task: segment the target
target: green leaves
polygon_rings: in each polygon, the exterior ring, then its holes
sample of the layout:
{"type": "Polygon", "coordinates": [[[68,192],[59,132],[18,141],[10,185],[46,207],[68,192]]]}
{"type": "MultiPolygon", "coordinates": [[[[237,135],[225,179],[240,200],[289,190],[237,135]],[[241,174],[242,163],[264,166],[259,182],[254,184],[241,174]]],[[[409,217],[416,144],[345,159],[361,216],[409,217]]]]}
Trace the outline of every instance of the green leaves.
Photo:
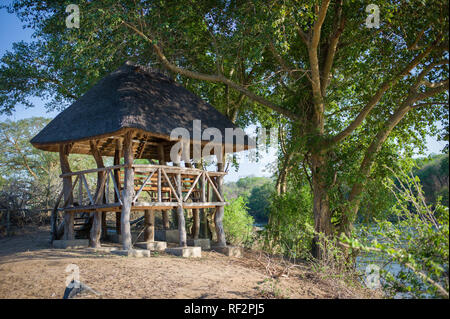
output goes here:
{"type": "MultiPolygon", "coordinates": [[[[385,269],[383,273],[386,291],[393,294],[400,292],[407,292],[409,297],[421,298],[440,297],[448,298],[449,284],[448,280],[449,264],[449,210],[438,203],[434,208],[427,205],[424,199],[419,178],[401,173],[397,178],[397,182],[388,181],[389,187],[396,197],[398,201],[391,211],[393,222],[385,220],[377,220],[373,230],[369,232],[370,236],[377,236],[373,240],[368,239],[360,246],[363,250],[381,258],[385,262],[385,266],[395,263],[400,264],[403,268],[390,274],[389,269],[385,269]]],[[[363,239],[368,237],[360,236],[359,238],[363,239]]]]}

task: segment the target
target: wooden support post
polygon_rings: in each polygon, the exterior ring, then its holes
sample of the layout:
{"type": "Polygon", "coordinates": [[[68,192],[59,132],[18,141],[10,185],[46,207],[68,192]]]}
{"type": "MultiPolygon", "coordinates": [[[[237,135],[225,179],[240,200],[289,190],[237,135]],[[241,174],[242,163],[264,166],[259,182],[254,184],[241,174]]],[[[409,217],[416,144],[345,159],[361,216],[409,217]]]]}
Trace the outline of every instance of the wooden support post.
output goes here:
{"type": "MultiPolygon", "coordinates": [[[[103,216],[104,212],[96,211],[94,213],[94,218],[90,233],[90,247],[96,248],[101,246],[100,239],[103,227],[102,228],[103,216]]],[[[96,192],[94,198],[94,204],[97,205],[101,203],[103,199],[105,182],[106,182],[106,171],[99,171],[97,174],[97,183],[96,192]]],[[[97,147],[97,143],[94,143],[94,141],[90,141],[90,150],[96,162],[98,168],[104,168],[103,160],[99,151],[97,147]]]]}
{"type": "MultiPolygon", "coordinates": [[[[67,173],[71,173],[70,166],[68,158],[71,148],[71,144],[59,144],[59,153],[61,169],[62,174],[67,173]]],[[[64,212],[64,233],[63,238],[67,240],[72,240],[75,238],[74,233],[74,215],[69,212],[64,212]]],[[[73,203],[72,184],[72,180],[71,176],[63,177],[63,184],[64,202],[70,207],[73,203]]]]}
{"type": "Polygon", "coordinates": [[[153,210],[145,210],[144,213],[144,222],[145,226],[144,233],[144,240],[147,242],[153,242],[154,240],[155,226],[155,211],[153,210]]]}
{"type": "MultiPolygon", "coordinates": [[[[122,145],[119,139],[117,142],[114,155],[114,160],[113,165],[120,165],[120,161],[121,155],[122,145]]],[[[119,235],[121,234],[121,212],[116,212],[115,214],[116,234],[119,235]]],[[[120,169],[115,169],[114,172],[114,179],[116,184],[120,189],[120,169]]],[[[114,202],[119,202],[116,192],[114,192],[114,202]]]]}
{"type": "MultiPolygon", "coordinates": [[[[225,234],[223,226],[224,206],[216,206],[216,212],[214,218],[215,225],[217,238],[217,246],[226,246],[226,241],[225,234]]],[[[217,168],[219,172],[223,172],[224,170],[225,158],[224,149],[222,145],[222,159],[218,161],[217,168]]],[[[216,177],[218,182],[217,189],[222,198],[223,196],[223,175],[221,175],[216,177]]]]}
{"type": "MultiPolygon", "coordinates": [[[[182,188],[181,173],[177,173],[179,174],[176,174],[176,190],[180,199],[180,200],[179,204],[176,210],[177,212],[178,221],[179,241],[180,247],[186,247],[187,245],[187,240],[185,224],[184,210],[182,204],[182,188]]],[[[174,161],[174,166],[180,166],[180,154],[177,154],[177,157],[175,163],[174,161]]]]}
{"type": "MultiPolygon", "coordinates": [[[[202,238],[208,238],[208,234],[207,227],[208,227],[207,222],[206,210],[202,208],[201,210],[200,208],[200,214],[199,218],[200,220],[199,231],[201,234],[202,238]]],[[[207,201],[206,190],[206,178],[204,172],[201,177],[200,184],[201,193],[200,197],[200,201],[203,203],[207,201]]]]}
{"type": "Polygon", "coordinates": [[[134,189],[134,172],[132,166],[133,163],[132,132],[128,131],[125,135],[123,144],[124,158],[124,181],[122,205],[121,223],[122,245],[123,250],[128,250],[132,248],[131,236],[130,221],[131,206],[133,197],[134,189]]]}
{"type": "Polygon", "coordinates": [[[193,239],[197,239],[199,238],[200,230],[200,213],[199,209],[193,209],[193,228],[192,235],[193,239]]]}
{"type": "MultiPolygon", "coordinates": [[[[168,230],[170,228],[169,211],[170,210],[162,210],[162,212],[163,226],[164,230],[168,230]]],[[[166,165],[165,157],[164,152],[164,145],[162,144],[158,144],[157,147],[158,151],[159,163],[161,165],[166,165]]],[[[160,173],[158,176],[158,184],[161,179],[160,173]]],[[[162,191],[159,188],[158,192],[162,191]]],[[[159,197],[159,192],[158,195],[159,197]]]]}
{"type": "MultiPolygon", "coordinates": [[[[198,239],[200,234],[200,210],[198,209],[194,209],[192,210],[193,214],[193,220],[192,235],[193,239],[198,239]]],[[[202,182],[202,178],[204,177],[203,173],[202,176],[200,178],[199,184],[201,192],[200,200],[203,204],[204,202],[203,189],[202,182]]],[[[194,167],[197,168],[198,168],[198,164],[197,166],[194,162],[194,167]]]]}

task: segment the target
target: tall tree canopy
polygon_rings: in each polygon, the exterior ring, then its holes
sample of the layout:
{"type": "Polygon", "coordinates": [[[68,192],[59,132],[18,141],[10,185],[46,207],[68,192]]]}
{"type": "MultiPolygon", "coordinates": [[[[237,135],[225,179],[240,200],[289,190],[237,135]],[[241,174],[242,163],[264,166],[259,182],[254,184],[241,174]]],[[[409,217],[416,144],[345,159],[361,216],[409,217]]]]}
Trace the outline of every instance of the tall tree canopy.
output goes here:
{"type": "MultiPolygon", "coordinates": [[[[71,101],[82,94],[102,76],[116,68],[127,60],[165,69],[186,86],[208,100],[230,118],[242,124],[252,121],[268,126],[279,125],[283,143],[280,153],[280,173],[302,167],[310,182],[314,200],[315,230],[328,235],[349,231],[358,211],[367,181],[384,174],[383,164],[391,165],[401,151],[411,152],[414,147],[423,147],[426,133],[439,134],[448,140],[448,75],[449,71],[448,0],[416,1],[373,0],[380,10],[380,24],[378,28],[370,28],[366,25],[368,1],[321,0],[289,1],[215,1],[137,1],[129,0],[77,1],[81,15],[80,28],[67,28],[65,7],[73,1],[44,1],[16,0],[7,8],[19,16],[26,25],[35,31],[33,43],[18,43],[2,57],[0,68],[0,106],[3,113],[12,112],[18,103],[29,104],[29,96],[50,97],[49,108],[63,108],[71,101]],[[344,184],[351,189],[348,197],[339,196],[339,189],[344,184]],[[437,122],[444,123],[445,132],[437,132],[437,122]]],[[[320,257],[320,250],[316,244],[315,254],[320,257]]]]}

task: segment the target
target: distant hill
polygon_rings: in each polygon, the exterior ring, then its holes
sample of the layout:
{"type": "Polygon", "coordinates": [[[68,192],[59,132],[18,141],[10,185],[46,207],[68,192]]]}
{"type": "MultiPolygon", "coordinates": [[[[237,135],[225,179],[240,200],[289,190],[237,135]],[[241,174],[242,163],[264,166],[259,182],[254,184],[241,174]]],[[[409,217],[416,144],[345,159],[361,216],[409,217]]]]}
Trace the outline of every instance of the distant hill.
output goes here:
{"type": "Polygon", "coordinates": [[[247,204],[249,214],[253,216],[256,222],[261,223],[266,223],[268,220],[268,210],[270,202],[270,197],[274,191],[274,184],[272,178],[249,176],[247,177],[241,178],[236,182],[229,182],[224,184],[224,190],[225,196],[230,199],[242,196],[247,204]]]}

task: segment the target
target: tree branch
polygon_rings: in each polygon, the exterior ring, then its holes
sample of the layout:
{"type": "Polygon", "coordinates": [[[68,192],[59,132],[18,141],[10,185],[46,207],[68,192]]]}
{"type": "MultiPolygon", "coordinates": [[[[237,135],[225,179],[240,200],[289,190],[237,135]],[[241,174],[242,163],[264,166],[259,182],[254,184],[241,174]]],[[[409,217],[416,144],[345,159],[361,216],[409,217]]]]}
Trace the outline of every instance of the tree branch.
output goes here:
{"type": "Polygon", "coordinates": [[[222,75],[213,75],[196,72],[179,67],[169,61],[159,46],[151,39],[149,37],[134,26],[122,20],[123,24],[134,31],[152,45],[153,49],[161,63],[169,70],[178,74],[194,79],[212,82],[219,82],[229,86],[237,91],[242,93],[252,100],[261,104],[291,119],[298,119],[299,117],[295,114],[285,109],[254,93],[242,86],[228,79],[222,75]]]}
{"type": "Polygon", "coordinates": [[[335,144],[341,141],[351,134],[364,120],[371,111],[378,103],[387,91],[406,75],[412,70],[427,56],[428,56],[434,47],[435,46],[431,45],[423,52],[417,56],[398,74],[393,78],[384,82],[381,86],[354,120],[342,131],[333,137],[330,142],[331,145],[335,144]]]}
{"type": "Polygon", "coordinates": [[[321,92],[322,96],[325,96],[326,90],[330,82],[331,78],[331,70],[334,60],[335,55],[337,51],[337,47],[341,34],[343,33],[346,20],[342,16],[342,12],[343,0],[341,0],[338,5],[336,9],[336,17],[334,25],[335,32],[330,36],[327,55],[325,61],[322,72],[321,92]]]}

